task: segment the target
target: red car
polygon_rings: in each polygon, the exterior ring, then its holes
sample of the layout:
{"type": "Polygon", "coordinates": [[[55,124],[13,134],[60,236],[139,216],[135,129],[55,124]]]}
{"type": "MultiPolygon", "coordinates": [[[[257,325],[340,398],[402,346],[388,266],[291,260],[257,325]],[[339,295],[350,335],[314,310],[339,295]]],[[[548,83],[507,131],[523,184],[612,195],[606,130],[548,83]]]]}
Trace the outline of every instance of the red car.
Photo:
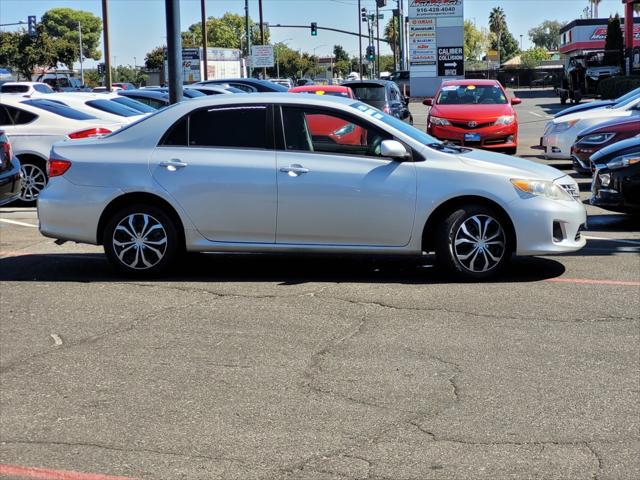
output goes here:
{"type": "MultiPolygon", "coordinates": [[[[339,144],[348,145],[366,145],[366,131],[357,126],[345,121],[341,121],[337,118],[318,114],[318,115],[306,115],[307,125],[312,136],[315,141],[327,141],[339,144]]],[[[289,93],[297,93],[336,96],[347,98],[354,98],[353,92],[350,87],[333,85],[310,85],[308,86],[302,86],[289,89],[289,93]]]]}
{"type": "Polygon", "coordinates": [[[431,107],[427,121],[427,133],[443,141],[449,141],[458,145],[502,151],[509,154],[515,154],[517,149],[517,137],[518,131],[517,116],[513,106],[521,103],[521,99],[513,97],[509,102],[506,92],[500,83],[494,80],[454,80],[443,82],[434,98],[424,99],[423,104],[431,107]]]}

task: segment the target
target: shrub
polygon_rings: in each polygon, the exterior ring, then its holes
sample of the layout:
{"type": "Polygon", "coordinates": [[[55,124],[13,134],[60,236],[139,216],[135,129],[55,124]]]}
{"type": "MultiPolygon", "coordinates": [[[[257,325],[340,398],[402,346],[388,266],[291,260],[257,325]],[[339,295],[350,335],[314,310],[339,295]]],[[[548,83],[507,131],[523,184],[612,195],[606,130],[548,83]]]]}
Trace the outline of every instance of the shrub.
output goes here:
{"type": "Polygon", "coordinates": [[[625,94],[634,89],[640,87],[640,76],[615,76],[603,80],[599,82],[597,92],[603,99],[613,99],[625,94]]]}

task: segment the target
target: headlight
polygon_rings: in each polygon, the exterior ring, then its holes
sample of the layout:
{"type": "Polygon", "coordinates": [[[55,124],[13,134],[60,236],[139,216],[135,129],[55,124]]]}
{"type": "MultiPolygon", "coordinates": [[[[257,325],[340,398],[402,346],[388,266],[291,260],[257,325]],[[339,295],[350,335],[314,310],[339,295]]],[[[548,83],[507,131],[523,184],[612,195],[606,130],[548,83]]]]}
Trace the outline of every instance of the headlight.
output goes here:
{"type": "Polygon", "coordinates": [[[552,182],[550,181],[522,179],[511,179],[511,183],[519,190],[532,195],[541,196],[556,200],[573,200],[573,198],[564,190],[552,182]]]}
{"type": "Polygon", "coordinates": [[[607,163],[606,167],[610,169],[617,169],[627,167],[636,164],[640,162],[640,153],[636,154],[631,154],[617,157],[607,163]]]}
{"type": "Polygon", "coordinates": [[[512,124],[515,120],[515,117],[512,115],[505,115],[507,116],[502,116],[497,119],[494,124],[495,125],[508,125],[512,124]]]}
{"type": "Polygon", "coordinates": [[[555,133],[563,132],[569,129],[575,125],[575,124],[580,120],[577,119],[569,121],[556,123],[552,130],[555,133]]]}
{"type": "Polygon", "coordinates": [[[447,119],[439,117],[432,116],[428,119],[433,125],[440,126],[450,126],[451,124],[447,119]]]}
{"type": "Polygon", "coordinates": [[[605,143],[615,136],[615,133],[600,133],[598,134],[594,134],[588,135],[579,140],[579,143],[594,145],[605,143]]]}

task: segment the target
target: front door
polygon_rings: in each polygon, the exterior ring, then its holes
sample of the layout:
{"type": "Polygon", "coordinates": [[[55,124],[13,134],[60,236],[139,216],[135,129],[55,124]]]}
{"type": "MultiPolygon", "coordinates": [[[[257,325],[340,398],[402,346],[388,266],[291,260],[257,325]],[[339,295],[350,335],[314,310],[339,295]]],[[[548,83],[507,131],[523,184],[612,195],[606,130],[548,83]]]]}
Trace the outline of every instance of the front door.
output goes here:
{"type": "Polygon", "coordinates": [[[380,156],[380,143],[385,139],[392,139],[391,135],[356,117],[332,110],[302,107],[281,107],[284,137],[284,148],[277,151],[278,216],[276,241],[280,244],[399,247],[409,243],[413,226],[416,198],[416,178],[415,165],[411,162],[400,162],[380,156]],[[328,124],[336,127],[330,134],[325,131],[328,124]]]}
{"type": "Polygon", "coordinates": [[[275,153],[272,147],[269,108],[265,106],[242,106],[238,107],[233,106],[204,108],[193,112],[175,124],[154,152],[150,166],[153,177],[184,209],[202,235],[211,241],[275,243],[276,211],[277,199],[275,169],[275,153]]]}

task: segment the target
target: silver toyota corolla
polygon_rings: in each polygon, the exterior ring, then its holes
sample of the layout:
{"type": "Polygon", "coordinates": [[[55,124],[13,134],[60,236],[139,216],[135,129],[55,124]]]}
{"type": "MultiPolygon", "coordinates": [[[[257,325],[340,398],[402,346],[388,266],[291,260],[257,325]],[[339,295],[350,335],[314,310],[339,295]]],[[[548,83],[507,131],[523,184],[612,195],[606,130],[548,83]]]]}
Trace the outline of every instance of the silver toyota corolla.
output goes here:
{"type": "Polygon", "coordinates": [[[497,274],[513,254],[530,255],[571,252],[585,246],[579,232],[587,217],[574,180],[558,170],[515,157],[445,145],[421,131],[356,100],[287,94],[253,94],[206,97],[174,105],[105,137],[58,142],[52,149],[48,166],[51,180],[37,203],[41,232],[48,237],[102,245],[110,262],[125,274],[147,276],[165,271],[181,250],[205,252],[314,252],[418,255],[433,251],[440,265],[466,278],[481,279],[497,274]]]}

